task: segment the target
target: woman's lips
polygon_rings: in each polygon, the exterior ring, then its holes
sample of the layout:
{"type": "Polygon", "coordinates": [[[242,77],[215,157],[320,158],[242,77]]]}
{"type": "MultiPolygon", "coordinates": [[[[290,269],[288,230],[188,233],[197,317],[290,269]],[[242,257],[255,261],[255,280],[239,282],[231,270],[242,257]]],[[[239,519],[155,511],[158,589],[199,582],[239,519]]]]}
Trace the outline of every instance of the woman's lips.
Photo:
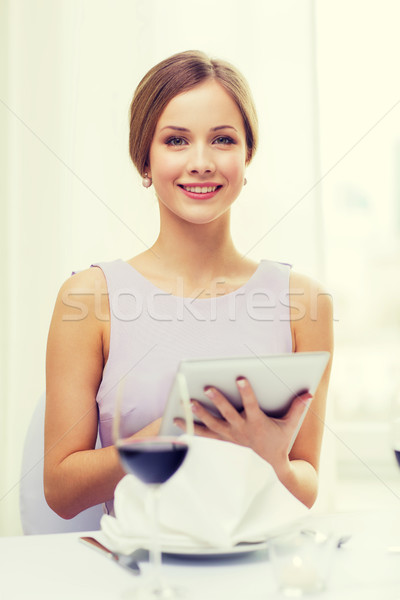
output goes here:
{"type": "Polygon", "coordinates": [[[211,184],[202,184],[200,185],[179,185],[180,188],[186,196],[192,199],[199,200],[207,200],[215,196],[221,188],[221,185],[211,184]]]}

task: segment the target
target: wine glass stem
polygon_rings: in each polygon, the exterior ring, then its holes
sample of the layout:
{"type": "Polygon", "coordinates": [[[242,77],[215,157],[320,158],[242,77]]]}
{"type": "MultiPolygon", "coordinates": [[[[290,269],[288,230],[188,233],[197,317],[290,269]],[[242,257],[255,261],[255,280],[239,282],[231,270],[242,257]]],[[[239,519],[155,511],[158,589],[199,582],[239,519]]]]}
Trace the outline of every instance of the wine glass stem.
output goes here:
{"type": "Polygon", "coordinates": [[[150,500],[150,512],[152,524],[152,541],[150,551],[150,558],[152,565],[153,575],[155,587],[161,591],[165,586],[161,574],[161,554],[160,535],[158,521],[158,500],[160,485],[154,484],[150,486],[150,492],[149,496],[150,500]]]}

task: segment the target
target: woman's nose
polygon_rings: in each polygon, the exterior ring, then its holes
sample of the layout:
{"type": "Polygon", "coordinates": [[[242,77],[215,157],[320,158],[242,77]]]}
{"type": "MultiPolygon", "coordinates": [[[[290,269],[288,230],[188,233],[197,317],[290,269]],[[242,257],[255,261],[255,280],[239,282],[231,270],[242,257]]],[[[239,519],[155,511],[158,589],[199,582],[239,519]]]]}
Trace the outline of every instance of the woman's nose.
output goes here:
{"type": "Polygon", "coordinates": [[[200,147],[194,148],[188,161],[187,168],[190,173],[194,173],[201,174],[211,173],[215,171],[215,165],[209,149],[202,146],[200,147]]]}

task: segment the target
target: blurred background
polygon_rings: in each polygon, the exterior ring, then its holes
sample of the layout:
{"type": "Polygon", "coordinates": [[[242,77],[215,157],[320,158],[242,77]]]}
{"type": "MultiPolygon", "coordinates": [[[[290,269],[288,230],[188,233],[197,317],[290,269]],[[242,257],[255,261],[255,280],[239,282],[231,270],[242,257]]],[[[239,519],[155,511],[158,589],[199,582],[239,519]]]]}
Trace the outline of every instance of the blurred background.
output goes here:
{"type": "Polygon", "coordinates": [[[322,511],[397,506],[400,499],[400,473],[396,469],[390,434],[393,406],[400,390],[400,119],[399,38],[400,6],[397,0],[201,0],[0,0],[0,263],[1,267],[0,394],[0,536],[21,534],[18,505],[21,456],[25,434],[37,401],[45,385],[45,354],[48,329],[58,289],[72,271],[84,269],[94,262],[119,258],[128,259],[152,244],[158,232],[158,213],[155,198],[143,189],[128,155],[128,113],[132,94],[139,80],[152,65],[175,52],[196,48],[234,63],[245,74],[252,88],[260,120],[260,148],[247,173],[248,184],[233,209],[233,232],[239,249],[254,259],[268,258],[292,263],[295,268],[323,281],[334,296],[336,349],[325,432],[319,506],[322,511]]]}

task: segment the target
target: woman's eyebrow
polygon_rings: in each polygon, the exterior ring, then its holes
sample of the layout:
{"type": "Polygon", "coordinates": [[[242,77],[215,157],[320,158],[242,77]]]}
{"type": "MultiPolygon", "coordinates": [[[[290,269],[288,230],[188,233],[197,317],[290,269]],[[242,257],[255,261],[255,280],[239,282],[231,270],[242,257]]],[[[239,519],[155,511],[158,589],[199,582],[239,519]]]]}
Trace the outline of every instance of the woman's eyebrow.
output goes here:
{"type": "Polygon", "coordinates": [[[170,129],[178,131],[189,132],[190,130],[186,128],[175,126],[164,126],[160,131],[160,132],[166,129],[170,129]]]}
{"type": "MultiPolygon", "coordinates": [[[[171,129],[177,131],[186,132],[190,132],[190,130],[186,128],[177,126],[164,126],[160,131],[160,132],[166,129],[171,129]]],[[[235,127],[228,125],[222,125],[211,128],[210,131],[216,131],[224,129],[232,129],[235,131],[237,131],[235,127]]]]}
{"type": "Polygon", "coordinates": [[[211,129],[210,131],[217,131],[223,129],[234,129],[232,130],[237,131],[235,127],[228,125],[220,125],[222,126],[218,126],[211,129]]]}

